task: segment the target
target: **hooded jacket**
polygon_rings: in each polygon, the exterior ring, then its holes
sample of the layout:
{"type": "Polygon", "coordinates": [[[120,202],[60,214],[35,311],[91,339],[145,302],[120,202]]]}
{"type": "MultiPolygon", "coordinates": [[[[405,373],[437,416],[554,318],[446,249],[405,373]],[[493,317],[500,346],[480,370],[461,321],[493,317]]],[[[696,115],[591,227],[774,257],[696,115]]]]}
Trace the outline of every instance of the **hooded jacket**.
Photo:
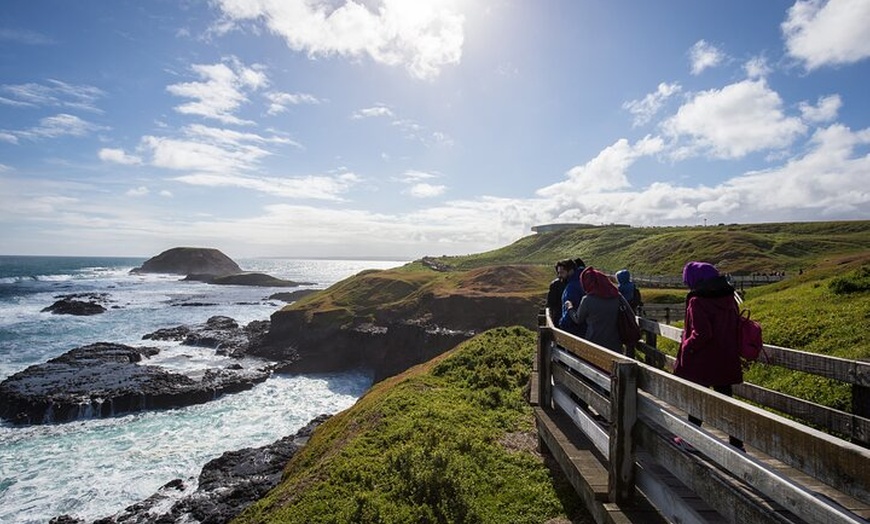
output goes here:
{"type": "Polygon", "coordinates": [[[743,382],[738,343],[738,321],[739,311],[734,296],[734,288],[721,276],[708,277],[709,268],[703,267],[699,269],[709,278],[697,279],[691,272],[687,280],[693,282],[694,288],[687,294],[684,331],[674,370],[675,375],[705,386],[719,386],[737,384],[743,382]]]}
{"type": "Polygon", "coordinates": [[[620,293],[631,306],[634,311],[641,305],[640,293],[634,282],[632,282],[630,272],[626,269],[622,269],[615,274],[618,284],[618,289],[620,293]]]}

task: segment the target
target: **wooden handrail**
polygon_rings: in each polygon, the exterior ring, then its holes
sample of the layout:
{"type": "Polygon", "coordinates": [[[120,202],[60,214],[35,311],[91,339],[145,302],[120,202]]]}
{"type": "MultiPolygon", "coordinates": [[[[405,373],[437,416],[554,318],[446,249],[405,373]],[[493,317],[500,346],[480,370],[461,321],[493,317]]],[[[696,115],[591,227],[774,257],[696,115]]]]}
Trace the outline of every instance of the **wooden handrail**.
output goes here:
{"type": "MultiPolygon", "coordinates": [[[[552,405],[565,412],[586,437],[592,441],[608,465],[608,499],[618,504],[636,496],[635,484],[642,485],[643,493],[667,517],[698,522],[695,510],[675,500],[653,471],[655,463],[671,465],[678,450],[667,442],[674,433],[690,442],[709,459],[749,484],[752,488],[809,522],[866,522],[850,509],[821,496],[753,457],[735,450],[708,431],[708,427],[739,438],[764,454],[830,486],[864,506],[865,516],[870,514],[870,450],[815,429],[801,425],[769,411],[720,394],[652,366],[628,358],[553,327],[547,315],[540,316],[540,344],[537,381],[551,390],[551,402],[540,404],[543,409],[552,405]],[[704,420],[705,429],[694,426],[685,419],[686,412],[704,420]]],[[[708,475],[699,475],[696,467],[675,467],[681,480],[699,495],[714,499],[713,504],[725,503],[733,521],[776,522],[756,503],[731,488],[721,488],[732,481],[713,471],[708,475]]],[[[869,364],[770,346],[776,360],[804,371],[813,370],[831,378],[851,378],[862,388],[869,364]],[[810,364],[796,363],[795,355],[809,355],[810,364]]],[[[655,335],[679,341],[681,329],[638,318],[648,336],[643,351],[655,351],[655,335]]],[[[768,391],[751,384],[742,389],[768,391]]]]}

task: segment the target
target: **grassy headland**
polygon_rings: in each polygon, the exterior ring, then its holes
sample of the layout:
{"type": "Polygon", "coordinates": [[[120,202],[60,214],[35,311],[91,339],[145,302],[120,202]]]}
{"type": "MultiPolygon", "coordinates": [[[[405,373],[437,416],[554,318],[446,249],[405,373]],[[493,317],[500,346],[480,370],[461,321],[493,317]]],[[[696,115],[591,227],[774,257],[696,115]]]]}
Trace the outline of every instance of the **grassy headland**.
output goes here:
{"type": "Polygon", "coordinates": [[[568,484],[556,479],[534,450],[537,441],[532,414],[523,392],[528,383],[535,346],[535,333],[515,326],[488,331],[433,360],[377,384],[350,409],[335,416],[319,427],[307,445],[288,464],[281,484],[238,518],[237,522],[376,522],[387,523],[486,522],[539,523],[572,515],[575,522],[586,522],[580,501],[568,484]]]}
{"type": "MultiPolygon", "coordinates": [[[[478,522],[586,522],[583,510],[558,472],[548,469],[534,450],[533,418],[521,395],[531,369],[535,333],[517,326],[486,331],[442,356],[375,385],[356,405],[320,426],[307,446],[288,464],[282,484],[241,516],[238,522],[478,522]]],[[[449,266],[450,271],[434,271],[420,260],[395,270],[364,272],[285,308],[313,318],[326,317],[345,323],[380,322],[398,318],[443,324],[448,317],[480,320],[484,302],[445,302],[437,308],[438,298],[488,299],[490,305],[511,297],[542,304],[555,259],[582,256],[588,264],[610,269],[629,267],[636,273],[677,276],[687,260],[706,260],[731,273],[787,271],[786,281],[747,290],[745,305],[764,326],[765,343],[853,359],[870,359],[870,221],[853,222],[735,225],[700,228],[659,228],[595,227],[528,236],[505,248],[477,255],[436,258],[439,267],[449,266]]],[[[847,411],[851,400],[849,387],[807,375],[756,365],[745,376],[750,382],[847,411]]],[[[686,290],[658,291],[665,300],[681,301],[686,290]]]]}

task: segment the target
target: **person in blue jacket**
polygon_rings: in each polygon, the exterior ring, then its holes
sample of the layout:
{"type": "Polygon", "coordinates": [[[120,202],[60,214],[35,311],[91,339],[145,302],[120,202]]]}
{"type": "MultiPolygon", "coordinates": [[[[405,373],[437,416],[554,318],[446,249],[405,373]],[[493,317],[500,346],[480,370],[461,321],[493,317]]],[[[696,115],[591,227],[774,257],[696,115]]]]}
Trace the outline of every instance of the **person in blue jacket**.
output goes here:
{"type": "Polygon", "coordinates": [[[630,272],[626,269],[621,270],[616,272],[615,276],[618,283],[618,289],[620,293],[626,300],[629,304],[634,312],[637,313],[638,308],[643,305],[640,291],[632,280],[630,272]]]}
{"type": "Polygon", "coordinates": [[[562,312],[558,327],[563,330],[581,337],[585,336],[585,323],[579,324],[573,319],[569,312],[568,304],[579,304],[585,294],[579,276],[582,270],[578,271],[576,261],[568,258],[558,263],[561,278],[565,281],[565,287],[561,298],[562,312]]]}

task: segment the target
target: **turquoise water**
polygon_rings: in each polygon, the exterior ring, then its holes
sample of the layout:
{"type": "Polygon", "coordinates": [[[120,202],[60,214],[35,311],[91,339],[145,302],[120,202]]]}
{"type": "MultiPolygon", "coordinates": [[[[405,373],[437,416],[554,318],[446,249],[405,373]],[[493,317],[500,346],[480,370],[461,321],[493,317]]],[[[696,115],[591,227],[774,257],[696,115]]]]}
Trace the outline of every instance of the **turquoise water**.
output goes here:
{"type": "MultiPolygon", "coordinates": [[[[294,432],[320,413],[334,413],[351,406],[371,384],[371,377],[362,372],[315,375],[276,376],[248,391],[223,397],[210,403],[186,408],[44,426],[18,427],[0,422],[0,523],[43,523],[62,513],[90,520],[108,516],[153,494],[159,487],[178,477],[192,484],[204,463],[226,451],[264,445],[294,432]]],[[[211,315],[228,315],[243,324],[266,318],[285,304],[267,297],[281,289],[210,285],[194,282],[180,282],[177,275],[130,275],[128,270],[141,264],[144,259],[69,257],[0,257],[0,380],[80,345],[103,341],[142,346],[142,335],[164,327],[205,322],[211,315]],[[80,293],[105,293],[112,306],[104,314],[82,318],[44,313],[40,310],[54,302],[59,294],[80,293]],[[180,307],[185,301],[214,304],[206,307],[180,307]]],[[[305,287],[320,289],[365,269],[395,267],[403,261],[363,261],[284,259],[237,260],[243,270],[264,272],[280,278],[316,283],[305,287]]],[[[162,348],[161,354],[148,362],[191,374],[206,367],[227,365],[227,358],[214,355],[213,350],[147,341],[162,348]]]]}

